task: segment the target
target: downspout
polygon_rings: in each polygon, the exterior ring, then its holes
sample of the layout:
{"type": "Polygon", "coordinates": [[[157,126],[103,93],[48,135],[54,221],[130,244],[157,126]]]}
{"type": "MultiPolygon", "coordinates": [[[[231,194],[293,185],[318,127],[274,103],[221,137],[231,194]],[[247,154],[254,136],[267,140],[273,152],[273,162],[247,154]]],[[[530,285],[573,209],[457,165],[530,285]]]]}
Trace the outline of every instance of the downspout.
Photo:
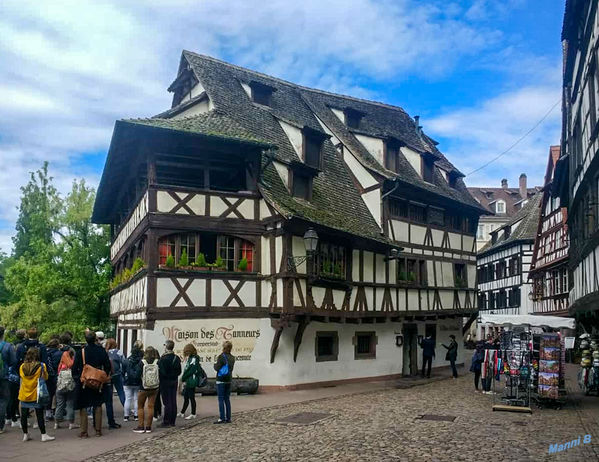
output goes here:
{"type": "Polygon", "coordinates": [[[397,190],[399,186],[399,184],[396,177],[393,181],[395,185],[391,190],[381,195],[380,203],[381,215],[381,224],[382,232],[381,234],[385,235],[385,229],[384,222],[386,217],[382,216],[384,215],[384,199],[391,194],[397,190]]]}

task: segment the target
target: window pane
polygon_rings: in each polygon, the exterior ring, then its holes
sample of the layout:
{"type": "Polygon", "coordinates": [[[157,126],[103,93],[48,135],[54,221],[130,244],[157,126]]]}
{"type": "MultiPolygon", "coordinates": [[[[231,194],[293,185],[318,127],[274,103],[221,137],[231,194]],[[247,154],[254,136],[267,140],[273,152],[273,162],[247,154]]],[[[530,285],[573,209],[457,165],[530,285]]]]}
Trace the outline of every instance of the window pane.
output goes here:
{"type": "Polygon", "coordinates": [[[241,261],[244,257],[247,261],[247,267],[246,271],[250,272],[253,271],[253,263],[254,245],[250,242],[244,240],[240,240],[239,249],[239,261],[241,261]]]}
{"type": "Polygon", "coordinates": [[[225,266],[228,271],[234,271],[235,267],[234,254],[234,243],[235,239],[233,237],[225,236],[219,236],[219,254],[225,263],[225,266]]]}
{"type": "Polygon", "coordinates": [[[293,174],[293,181],[292,196],[300,198],[307,200],[309,200],[309,182],[311,181],[307,176],[299,174],[295,172],[293,174]]]}
{"type": "Polygon", "coordinates": [[[320,168],[320,158],[321,154],[322,140],[314,137],[308,136],[304,136],[305,144],[305,162],[306,164],[315,168],[320,168]]]}

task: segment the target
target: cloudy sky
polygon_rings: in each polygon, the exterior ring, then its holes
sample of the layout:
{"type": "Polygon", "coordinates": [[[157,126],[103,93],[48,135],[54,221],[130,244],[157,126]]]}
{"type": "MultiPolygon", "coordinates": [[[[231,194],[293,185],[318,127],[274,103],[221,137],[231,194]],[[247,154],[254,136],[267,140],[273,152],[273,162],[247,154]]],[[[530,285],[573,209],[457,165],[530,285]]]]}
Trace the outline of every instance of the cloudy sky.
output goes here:
{"type": "MultiPolygon", "coordinates": [[[[175,76],[182,48],[199,52],[309,86],[369,98],[401,106],[412,115],[420,115],[425,131],[440,142],[440,149],[466,174],[501,152],[538,122],[560,98],[561,53],[560,34],[564,0],[351,0],[304,0],[298,3],[287,0],[168,0],[139,2],[107,1],[41,1],[5,0],[0,3],[0,194],[0,250],[10,250],[20,191],[29,171],[37,169],[46,159],[60,191],[67,191],[74,178],[83,177],[96,186],[100,178],[115,119],[153,115],[169,107],[170,95],[166,90],[175,76]]],[[[497,185],[504,176],[515,186],[520,172],[527,172],[530,183],[541,184],[549,145],[559,143],[560,108],[559,104],[540,127],[498,162],[466,179],[469,185],[497,185]]]]}

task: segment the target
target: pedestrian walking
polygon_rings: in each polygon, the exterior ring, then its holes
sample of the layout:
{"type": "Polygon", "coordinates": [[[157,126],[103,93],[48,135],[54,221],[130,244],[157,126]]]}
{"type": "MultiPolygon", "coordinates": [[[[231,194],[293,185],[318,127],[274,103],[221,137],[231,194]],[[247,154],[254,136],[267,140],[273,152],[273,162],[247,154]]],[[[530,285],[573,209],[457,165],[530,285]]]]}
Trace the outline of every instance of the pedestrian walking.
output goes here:
{"type": "Polygon", "coordinates": [[[184,348],[183,352],[185,360],[185,366],[181,380],[183,385],[183,392],[184,401],[182,409],[178,416],[183,417],[187,420],[195,419],[197,414],[196,406],[195,393],[196,388],[206,376],[206,375],[201,366],[200,363],[196,348],[191,344],[187,344],[184,348]],[[185,413],[189,404],[191,407],[191,414],[185,417],[185,413]]]}
{"type": "Polygon", "coordinates": [[[53,441],[55,438],[46,433],[44,414],[44,409],[49,397],[47,387],[45,391],[47,396],[38,396],[38,389],[44,389],[38,385],[39,381],[45,381],[48,377],[47,365],[40,361],[40,350],[34,347],[30,347],[25,354],[23,363],[20,368],[20,373],[21,381],[18,399],[19,398],[21,410],[21,427],[24,435],[22,441],[29,441],[31,437],[28,432],[28,409],[34,409],[41,435],[41,442],[53,441]]]}
{"type": "Polygon", "coordinates": [[[60,428],[61,423],[67,418],[69,431],[80,427],[75,423],[75,412],[76,386],[72,372],[72,368],[74,363],[75,351],[71,346],[72,336],[66,332],[61,335],[59,340],[61,345],[60,350],[62,354],[57,368],[58,376],[57,381],[56,398],[55,429],[60,428]]]}
{"type": "Polygon", "coordinates": [[[421,345],[423,352],[423,357],[422,374],[421,372],[422,377],[425,377],[425,368],[428,366],[426,374],[426,378],[430,378],[431,373],[432,361],[435,356],[435,342],[430,333],[427,337],[422,340],[421,345]]]}
{"type": "Polygon", "coordinates": [[[79,435],[82,438],[88,438],[88,425],[87,408],[91,407],[93,411],[95,433],[97,437],[102,436],[102,405],[104,401],[103,389],[103,385],[97,389],[90,386],[84,386],[81,380],[84,368],[87,365],[96,370],[90,372],[99,374],[101,370],[109,377],[111,370],[111,364],[107,353],[100,345],[96,343],[96,335],[92,330],[85,334],[86,344],[81,350],[76,352],[74,363],[72,369],[73,377],[77,386],[77,393],[76,408],[80,413],[80,417],[81,431],[79,435]]]}
{"type": "Polygon", "coordinates": [[[104,391],[105,395],[106,412],[108,423],[110,429],[116,429],[121,428],[121,425],[116,422],[114,418],[113,399],[114,390],[116,390],[122,406],[124,407],[125,399],[125,393],[123,388],[122,375],[123,364],[125,359],[121,351],[117,348],[117,344],[115,338],[108,338],[105,343],[105,348],[111,363],[111,369],[110,382],[106,384],[104,391]]]}
{"type": "Polygon", "coordinates": [[[160,382],[159,379],[159,367],[158,363],[159,355],[158,351],[152,347],[146,347],[142,361],[142,379],[141,386],[138,397],[138,411],[139,419],[138,426],[133,431],[137,433],[151,433],[154,411],[154,406],[160,382]],[[147,410],[144,408],[147,403],[147,410]]]}
{"type": "Polygon", "coordinates": [[[235,362],[235,357],[231,354],[232,348],[232,343],[226,340],[223,344],[223,351],[217,358],[214,368],[217,373],[216,376],[216,384],[219,408],[219,419],[213,423],[217,424],[231,423],[231,411],[230,396],[231,390],[232,374],[235,362]]]}
{"type": "Polygon", "coordinates": [[[9,410],[11,391],[11,384],[9,381],[9,370],[16,365],[17,361],[16,357],[16,353],[12,345],[4,340],[5,328],[0,325],[0,434],[4,432],[4,428],[6,424],[10,424],[12,421],[9,417],[7,420],[7,412],[9,410]]]}
{"type": "Polygon", "coordinates": [[[165,347],[165,352],[159,360],[160,388],[161,397],[164,405],[163,416],[163,421],[160,427],[170,427],[175,425],[177,410],[177,393],[178,377],[181,373],[181,360],[174,352],[174,342],[171,340],[167,340],[164,345],[165,347]]]}
{"type": "Polygon", "coordinates": [[[138,420],[138,396],[141,385],[142,373],[143,343],[138,339],[134,344],[130,355],[125,363],[123,380],[124,384],[125,397],[124,412],[124,421],[128,422],[130,418],[136,421],[138,420]],[[131,411],[133,414],[131,417],[131,411]]]}
{"type": "Polygon", "coordinates": [[[476,343],[476,349],[472,357],[472,361],[470,371],[474,373],[474,378],[475,392],[478,393],[479,391],[479,383],[481,375],[482,365],[484,358],[484,351],[482,342],[476,343]]]}
{"type": "Polygon", "coordinates": [[[448,350],[446,354],[446,358],[445,359],[449,361],[452,370],[453,378],[455,380],[458,376],[457,371],[455,363],[457,359],[457,354],[458,346],[455,335],[450,335],[451,341],[449,346],[441,345],[448,350]]]}

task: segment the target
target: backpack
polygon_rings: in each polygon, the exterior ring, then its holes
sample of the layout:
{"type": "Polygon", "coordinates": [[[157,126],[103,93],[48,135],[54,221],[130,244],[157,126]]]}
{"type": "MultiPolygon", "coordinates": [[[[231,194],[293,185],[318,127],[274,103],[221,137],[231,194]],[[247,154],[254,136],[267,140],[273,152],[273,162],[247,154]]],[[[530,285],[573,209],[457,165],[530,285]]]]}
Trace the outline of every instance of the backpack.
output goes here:
{"type": "Polygon", "coordinates": [[[193,373],[186,381],[186,387],[189,388],[204,387],[207,382],[207,376],[201,365],[196,357],[193,358],[194,363],[189,366],[195,368],[193,373]]]}
{"type": "Polygon", "coordinates": [[[151,390],[159,388],[159,373],[158,362],[149,363],[144,359],[142,361],[143,365],[142,381],[142,385],[145,390],[151,390]]]}
{"type": "Polygon", "coordinates": [[[124,384],[127,385],[136,386],[140,384],[142,376],[142,366],[141,361],[133,362],[130,360],[128,360],[124,369],[124,384]]]}
{"type": "Polygon", "coordinates": [[[80,380],[83,385],[83,389],[88,388],[95,390],[100,391],[102,390],[102,386],[110,380],[108,374],[103,370],[94,367],[90,365],[85,363],[85,348],[82,348],[82,358],[84,367],[83,368],[80,380]]]}
{"type": "Polygon", "coordinates": [[[57,390],[63,392],[69,392],[74,390],[75,386],[75,382],[73,378],[71,368],[67,368],[64,364],[63,359],[65,354],[69,356],[69,351],[65,351],[61,357],[61,361],[59,365],[59,371],[57,381],[57,390]]]}
{"type": "Polygon", "coordinates": [[[228,375],[229,373],[229,368],[228,361],[227,357],[225,353],[223,353],[223,356],[225,360],[225,364],[218,370],[217,374],[217,378],[222,378],[228,375]]]}

